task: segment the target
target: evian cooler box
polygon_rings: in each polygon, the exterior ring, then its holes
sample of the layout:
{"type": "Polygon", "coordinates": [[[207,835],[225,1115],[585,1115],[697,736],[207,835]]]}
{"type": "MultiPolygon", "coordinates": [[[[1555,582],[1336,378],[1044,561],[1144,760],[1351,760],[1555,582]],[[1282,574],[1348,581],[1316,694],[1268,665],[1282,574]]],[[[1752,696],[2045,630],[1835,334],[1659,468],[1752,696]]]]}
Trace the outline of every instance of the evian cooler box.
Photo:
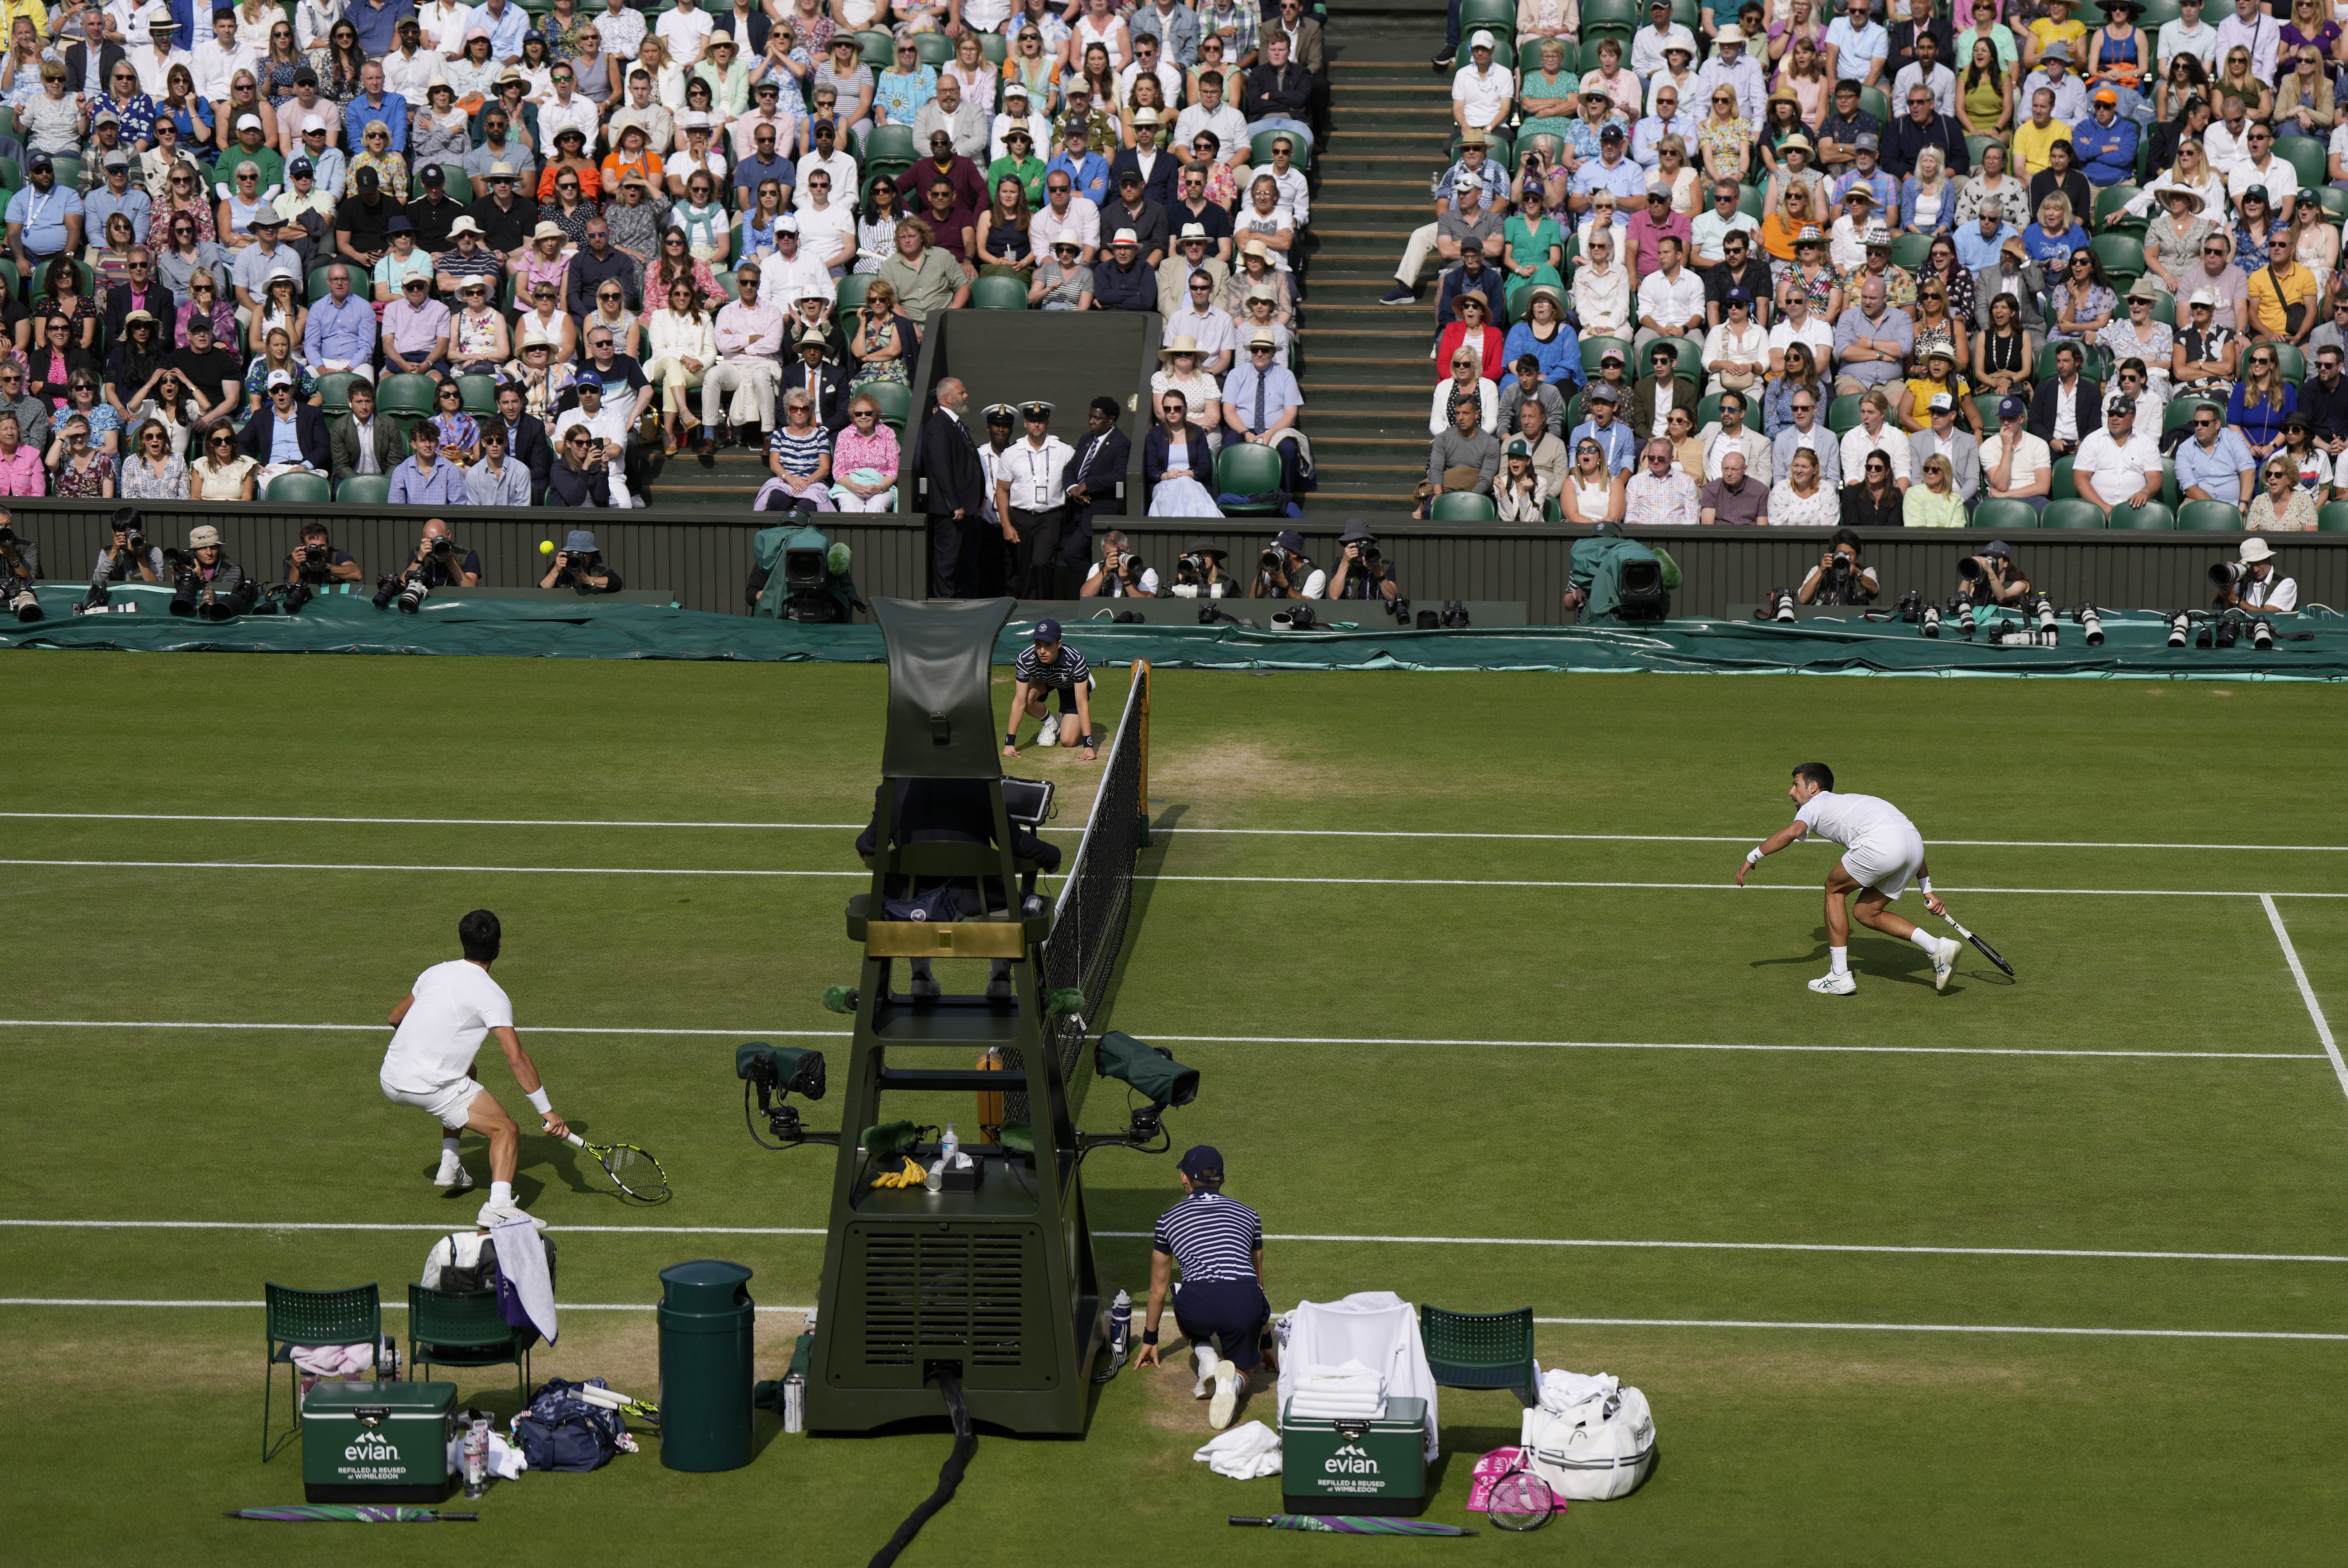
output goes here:
{"type": "Polygon", "coordinates": [[[447,1500],[454,1480],[448,1449],[454,1431],[457,1387],[444,1382],[321,1381],[304,1400],[302,1421],[305,1501],[317,1502],[433,1504],[447,1500]]]}
{"type": "Polygon", "coordinates": [[[1283,1507],[1290,1512],[1418,1515],[1425,1507],[1426,1404],[1421,1398],[1389,1398],[1385,1417],[1360,1422],[1286,1416],[1282,1419],[1283,1507]]]}

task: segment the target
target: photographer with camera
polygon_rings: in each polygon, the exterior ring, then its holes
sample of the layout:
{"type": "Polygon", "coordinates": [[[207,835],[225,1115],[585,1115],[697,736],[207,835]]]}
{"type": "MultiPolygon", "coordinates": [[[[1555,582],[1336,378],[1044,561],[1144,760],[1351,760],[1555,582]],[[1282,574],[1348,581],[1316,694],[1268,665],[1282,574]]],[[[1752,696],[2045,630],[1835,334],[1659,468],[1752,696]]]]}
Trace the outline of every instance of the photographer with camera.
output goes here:
{"type": "Polygon", "coordinates": [[[1223,568],[1227,552],[1210,540],[1200,538],[1190,541],[1176,562],[1174,582],[1170,587],[1161,590],[1161,596],[1184,598],[1210,599],[1238,596],[1240,585],[1223,568]]]}
{"type": "Polygon", "coordinates": [[[1327,581],[1328,599],[1382,599],[1390,606],[1399,593],[1391,563],[1385,560],[1368,523],[1361,519],[1349,519],[1340,537],[1341,555],[1327,581]]]}
{"type": "Polygon", "coordinates": [[[108,583],[139,581],[150,584],[160,584],[165,562],[161,550],[149,542],[143,532],[143,517],[135,508],[121,508],[110,519],[110,542],[101,548],[89,582],[96,590],[108,583]]]}
{"type": "Polygon", "coordinates": [[[450,527],[443,519],[432,518],[424,524],[418,546],[403,568],[403,574],[420,572],[427,587],[478,586],[480,580],[480,562],[477,552],[469,549],[458,551],[450,527]]]}
{"type": "Polygon", "coordinates": [[[285,560],[283,579],[286,583],[303,583],[314,588],[335,581],[352,583],[363,582],[363,573],[350,555],[330,544],[328,526],[320,520],[305,521],[301,529],[302,543],[285,560]]]}
{"type": "Polygon", "coordinates": [[[1323,598],[1328,577],[1303,554],[1302,535],[1293,529],[1281,531],[1261,553],[1255,575],[1250,585],[1247,596],[1251,599],[1323,598]]]}
{"type": "Polygon", "coordinates": [[[1102,561],[1094,566],[1080,589],[1080,597],[1155,597],[1159,593],[1159,574],[1131,552],[1121,531],[1111,530],[1101,535],[1102,561]]]}
{"type": "Polygon", "coordinates": [[[1978,606],[2017,606],[2029,597],[2034,587],[2014,563],[2010,547],[2003,541],[1993,541],[1977,555],[1963,557],[1959,562],[1958,596],[1978,606]]]}
{"type": "Polygon", "coordinates": [[[1873,603],[1880,589],[1875,570],[1861,563],[1862,544],[1855,531],[1845,527],[1834,532],[1818,565],[1811,569],[1797,591],[1798,603],[1837,605],[1873,603]]]}
{"type": "MultiPolygon", "coordinates": [[[[14,530],[12,518],[5,508],[0,508],[0,607],[16,610],[21,601],[34,593],[33,584],[41,578],[38,545],[19,537],[14,530]]],[[[37,596],[33,597],[34,615],[26,618],[37,618],[37,596]]]]}
{"type": "Polygon", "coordinates": [[[592,532],[585,530],[568,531],[563,547],[555,556],[554,562],[538,584],[544,589],[569,587],[582,595],[619,593],[624,585],[619,573],[611,570],[603,561],[592,532]]]}
{"type": "Polygon", "coordinates": [[[185,614],[201,606],[208,618],[223,618],[244,607],[237,602],[248,585],[241,566],[225,560],[221,535],[217,528],[210,524],[195,526],[190,532],[188,552],[166,551],[166,562],[174,569],[174,614],[185,614]]]}
{"type": "Polygon", "coordinates": [[[2242,542],[2238,562],[2215,563],[2209,575],[2218,585],[2215,606],[2219,612],[2233,610],[2268,615],[2292,614],[2296,612],[2298,591],[2295,580],[2280,574],[2271,547],[2263,538],[2254,535],[2242,542]]]}

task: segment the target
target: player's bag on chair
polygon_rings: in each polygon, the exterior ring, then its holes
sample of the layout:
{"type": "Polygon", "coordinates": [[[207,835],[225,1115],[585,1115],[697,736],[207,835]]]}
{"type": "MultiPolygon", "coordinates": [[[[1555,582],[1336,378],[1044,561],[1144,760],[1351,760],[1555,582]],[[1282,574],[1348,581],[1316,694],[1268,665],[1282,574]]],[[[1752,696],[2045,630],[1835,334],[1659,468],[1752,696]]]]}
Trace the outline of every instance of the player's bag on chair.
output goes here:
{"type": "MultiPolygon", "coordinates": [[[[600,1468],[613,1457],[624,1422],[615,1410],[588,1404],[573,1390],[580,1386],[557,1377],[549,1381],[528,1409],[512,1422],[514,1446],[520,1449],[530,1471],[588,1471],[600,1468]]],[[[603,1386],[601,1378],[590,1380],[595,1386],[603,1386]]]]}
{"type": "Polygon", "coordinates": [[[1560,1498],[1577,1501],[1604,1501],[1627,1495],[1643,1480],[1654,1460],[1655,1436],[1652,1414],[1642,1391],[1627,1386],[1559,1412],[1539,1407],[1523,1412],[1519,1445],[1530,1458],[1535,1473],[1560,1498]]]}

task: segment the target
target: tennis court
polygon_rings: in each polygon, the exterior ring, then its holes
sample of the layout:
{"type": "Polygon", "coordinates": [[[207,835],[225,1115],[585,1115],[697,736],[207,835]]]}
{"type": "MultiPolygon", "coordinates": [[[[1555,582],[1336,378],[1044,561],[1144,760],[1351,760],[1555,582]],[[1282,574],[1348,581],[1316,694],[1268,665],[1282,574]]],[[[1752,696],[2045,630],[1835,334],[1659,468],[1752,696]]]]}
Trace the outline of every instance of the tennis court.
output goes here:
{"type": "MultiPolygon", "coordinates": [[[[1109,1024],[1169,1047],[1205,1076],[1198,1104],[1168,1114],[1176,1146],[1214,1142],[1265,1223],[1274,1305],[1376,1288],[1466,1311],[1535,1306],[1544,1364],[1620,1374],[1653,1402],[1663,1460],[1641,1493],[1573,1510],[1546,1532],[1398,1550],[1651,1562],[2319,1562],[2336,1551],[2348,1272],[2348,1082],[2333,1041],[2348,1015],[2348,843],[2337,828],[2342,698],[2327,686],[1159,672],[1152,717],[1151,820],[1109,1024]],[[2015,964],[2011,982],[1969,950],[1944,995],[1915,947],[1858,933],[1849,999],[1803,990],[1826,960],[1818,889],[1831,851],[1797,846],[1735,890],[1736,857],[1787,818],[1786,770],[1814,757],[1917,820],[1951,907],[2015,964]]],[[[829,1154],[757,1150],[743,1130],[732,1047],[753,1037],[847,1041],[819,995],[856,974],[840,921],[879,756],[883,673],[872,668],[153,656],[23,659],[11,665],[16,761],[0,818],[15,915],[0,1036],[7,1119],[0,1348],[15,1386],[0,1414],[27,1499],[15,1534],[42,1562],[406,1560],[448,1549],[434,1532],[273,1532],[217,1513],[298,1496],[298,1460],[259,1465],[261,1284],[380,1284],[398,1302],[431,1243],[479,1206],[433,1191],[431,1129],[376,1090],[385,1012],[475,904],[497,910],[521,1032],[572,1125],[658,1150],[678,1197],[632,1211],[568,1150],[526,1137],[518,1193],[561,1237],[563,1336],[531,1369],[651,1393],[657,1269],[698,1255],[754,1267],[762,1376],[778,1376],[820,1266],[829,1154]]],[[[903,1561],[983,1563],[1146,1552],[1169,1563],[1274,1560],[1345,1548],[1222,1523],[1278,1509],[1278,1481],[1231,1482],[1189,1460],[1208,1431],[1184,1358],[1107,1384],[1083,1443],[983,1439],[967,1481],[903,1561]]],[[[757,1461],[718,1477],[664,1472],[648,1449],[590,1476],[533,1476],[492,1491],[476,1544],[652,1558],[761,1549],[795,1563],[862,1562],[932,1483],[946,1436],[808,1440],[761,1417],[757,1461]]],[[[1140,1294],[1151,1221],[1174,1197],[1171,1160],[1104,1151],[1084,1171],[1105,1277],[1140,1294]]],[[[1445,1391],[1445,1463],[1427,1517],[1458,1523],[1472,1456],[1515,1436],[1513,1399],[1445,1391]]],[[[1073,846],[1090,779],[1072,753],[1025,756],[1018,769],[1062,779],[1061,842],[1073,846]]],[[[510,1410],[512,1382],[458,1376],[465,1400],[510,1410]]],[[[1118,1085],[1096,1084],[1080,1121],[1122,1121],[1118,1085]]],[[[1107,670],[1096,710],[1123,706],[1125,672],[1107,670]]]]}

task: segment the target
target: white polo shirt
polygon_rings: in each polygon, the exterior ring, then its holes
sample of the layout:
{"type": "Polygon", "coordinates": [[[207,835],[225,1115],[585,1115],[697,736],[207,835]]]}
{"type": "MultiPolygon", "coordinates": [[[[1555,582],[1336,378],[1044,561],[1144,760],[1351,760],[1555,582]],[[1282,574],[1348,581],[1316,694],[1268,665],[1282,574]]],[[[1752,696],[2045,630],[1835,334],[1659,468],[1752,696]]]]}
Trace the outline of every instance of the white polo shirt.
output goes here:
{"type": "Polygon", "coordinates": [[[2143,433],[2140,426],[2124,443],[2114,440],[2107,428],[2096,430],[2081,440],[2075,459],[2074,476],[2092,479],[2096,492],[2106,506],[2127,503],[2134,498],[2147,476],[2158,477],[2163,467],[2155,439],[2143,433]]]}
{"type": "Polygon", "coordinates": [[[1893,480],[1911,480],[1910,445],[1907,436],[1887,420],[1879,435],[1870,437],[1862,424],[1843,434],[1839,449],[1840,469],[1845,485],[1864,483],[1866,457],[1879,448],[1890,460],[1893,480]]]}
{"type": "Polygon", "coordinates": [[[1503,104],[1514,95],[1514,74],[1496,60],[1487,71],[1479,74],[1472,65],[1460,68],[1454,77],[1451,94],[1453,102],[1464,105],[1467,123],[1473,128],[1488,129],[1495,123],[1503,104]]]}

